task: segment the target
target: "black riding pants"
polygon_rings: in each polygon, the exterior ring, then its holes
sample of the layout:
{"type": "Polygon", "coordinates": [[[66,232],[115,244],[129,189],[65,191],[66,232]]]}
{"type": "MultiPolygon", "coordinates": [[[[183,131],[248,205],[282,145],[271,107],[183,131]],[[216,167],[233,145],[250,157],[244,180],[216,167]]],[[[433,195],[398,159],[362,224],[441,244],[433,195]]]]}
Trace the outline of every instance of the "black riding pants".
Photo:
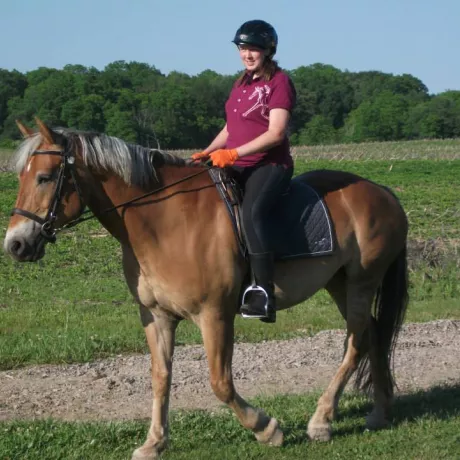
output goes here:
{"type": "Polygon", "coordinates": [[[270,214],[280,198],[288,189],[293,173],[293,168],[280,165],[269,164],[259,166],[242,168],[238,167],[231,168],[231,174],[243,189],[243,198],[242,209],[243,225],[247,243],[250,254],[259,254],[274,251],[270,244],[270,214]]]}

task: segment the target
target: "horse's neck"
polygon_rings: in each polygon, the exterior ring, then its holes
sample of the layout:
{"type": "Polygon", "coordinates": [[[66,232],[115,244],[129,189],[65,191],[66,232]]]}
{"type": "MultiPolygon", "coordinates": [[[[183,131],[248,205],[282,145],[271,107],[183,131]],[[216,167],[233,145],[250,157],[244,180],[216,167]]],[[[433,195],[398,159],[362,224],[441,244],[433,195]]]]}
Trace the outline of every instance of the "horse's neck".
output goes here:
{"type": "Polygon", "coordinates": [[[157,239],[156,231],[163,231],[165,220],[170,221],[172,215],[182,211],[178,208],[178,203],[188,201],[187,194],[181,194],[176,192],[183,192],[197,187],[197,182],[211,181],[206,173],[189,180],[185,179],[199,172],[198,168],[163,166],[157,169],[158,181],[149,190],[136,186],[128,186],[119,176],[109,175],[98,177],[90,174],[86,176],[86,182],[82,187],[86,192],[85,200],[91,210],[106,229],[123,244],[127,242],[131,245],[133,239],[130,234],[148,233],[150,238],[157,239]],[[130,201],[135,200],[132,206],[122,207],[110,212],[104,212],[110,208],[130,201]],[[149,196],[138,201],[136,199],[150,192],[154,192],[149,196]],[[182,178],[187,180],[181,182],[182,178]]]}

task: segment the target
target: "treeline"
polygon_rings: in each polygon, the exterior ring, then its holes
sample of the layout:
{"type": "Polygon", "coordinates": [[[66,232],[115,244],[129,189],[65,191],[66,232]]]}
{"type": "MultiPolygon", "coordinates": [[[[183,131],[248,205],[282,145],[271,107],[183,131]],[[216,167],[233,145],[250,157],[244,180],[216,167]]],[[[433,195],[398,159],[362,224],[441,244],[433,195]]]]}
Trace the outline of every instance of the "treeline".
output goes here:
{"type": "MultiPolygon", "coordinates": [[[[16,118],[31,124],[36,114],[52,126],[62,126],[107,133],[138,144],[172,149],[179,148],[198,148],[206,146],[223,125],[225,120],[224,105],[236,75],[223,75],[207,70],[195,76],[173,71],[166,76],[153,66],[137,62],[115,61],[101,70],[80,65],[67,65],[63,69],[41,68],[25,73],[0,69],[0,141],[4,144],[18,138],[19,134],[14,122],[16,118]]],[[[291,124],[291,140],[294,145],[301,145],[430,138],[447,138],[460,137],[460,91],[449,91],[431,96],[422,81],[411,75],[394,75],[375,71],[359,72],[342,71],[330,65],[315,64],[288,71],[297,87],[298,100],[291,124]]]]}

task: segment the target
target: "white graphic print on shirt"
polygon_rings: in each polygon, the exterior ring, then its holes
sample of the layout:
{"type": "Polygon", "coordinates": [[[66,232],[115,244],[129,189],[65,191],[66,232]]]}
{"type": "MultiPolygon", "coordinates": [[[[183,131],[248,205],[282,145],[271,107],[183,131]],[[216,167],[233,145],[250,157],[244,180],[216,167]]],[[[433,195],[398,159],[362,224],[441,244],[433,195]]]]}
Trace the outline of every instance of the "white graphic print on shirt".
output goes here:
{"type": "Polygon", "coordinates": [[[253,93],[249,97],[249,101],[257,97],[257,100],[253,106],[243,113],[243,117],[246,117],[252,112],[260,107],[261,109],[261,114],[264,118],[269,119],[268,101],[268,97],[271,91],[269,85],[265,85],[260,87],[256,86],[253,93]]]}

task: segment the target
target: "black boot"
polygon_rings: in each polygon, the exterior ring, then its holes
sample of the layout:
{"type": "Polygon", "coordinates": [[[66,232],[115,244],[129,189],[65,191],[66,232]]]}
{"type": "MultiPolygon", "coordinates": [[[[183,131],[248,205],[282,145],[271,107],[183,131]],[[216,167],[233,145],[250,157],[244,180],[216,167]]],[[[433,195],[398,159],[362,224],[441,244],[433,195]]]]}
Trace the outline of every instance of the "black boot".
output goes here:
{"type": "Polygon", "coordinates": [[[261,288],[249,292],[245,298],[245,302],[241,307],[240,312],[242,317],[259,319],[264,322],[271,323],[276,323],[276,309],[273,280],[274,270],[274,259],[272,253],[264,253],[260,254],[251,254],[250,259],[251,267],[254,274],[257,286],[261,288]]]}

